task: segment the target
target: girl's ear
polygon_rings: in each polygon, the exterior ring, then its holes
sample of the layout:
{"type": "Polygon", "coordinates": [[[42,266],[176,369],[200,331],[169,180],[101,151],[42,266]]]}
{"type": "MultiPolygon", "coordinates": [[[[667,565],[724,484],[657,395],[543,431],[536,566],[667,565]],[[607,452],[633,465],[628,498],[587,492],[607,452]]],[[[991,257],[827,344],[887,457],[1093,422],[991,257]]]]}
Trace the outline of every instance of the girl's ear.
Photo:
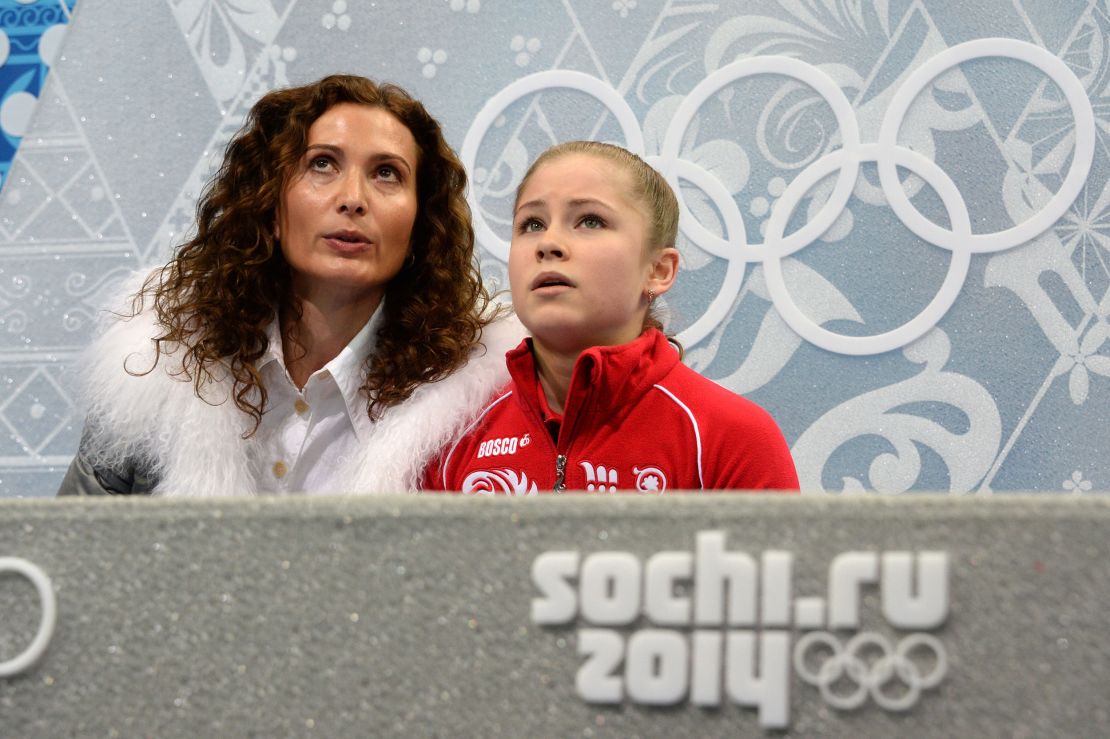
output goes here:
{"type": "Polygon", "coordinates": [[[658,296],[667,292],[672,286],[677,276],[679,256],[679,251],[671,246],[658,251],[652,255],[652,262],[645,288],[658,296]]]}

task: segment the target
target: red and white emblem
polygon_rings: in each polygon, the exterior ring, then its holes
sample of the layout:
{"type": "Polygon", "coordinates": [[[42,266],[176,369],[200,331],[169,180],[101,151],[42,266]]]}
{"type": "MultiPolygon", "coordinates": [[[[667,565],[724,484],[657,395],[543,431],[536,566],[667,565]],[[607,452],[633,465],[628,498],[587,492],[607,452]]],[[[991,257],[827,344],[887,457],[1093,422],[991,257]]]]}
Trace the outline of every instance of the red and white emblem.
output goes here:
{"type": "Polygon", "coordinates": [[[633,472],[636,476],[636,488],[640,493],[657,494],[661,494],[666,490],[667,484],[667,479],[664,473],[657,467],[649,466],[643,468],[633,467],[633,472]]]}

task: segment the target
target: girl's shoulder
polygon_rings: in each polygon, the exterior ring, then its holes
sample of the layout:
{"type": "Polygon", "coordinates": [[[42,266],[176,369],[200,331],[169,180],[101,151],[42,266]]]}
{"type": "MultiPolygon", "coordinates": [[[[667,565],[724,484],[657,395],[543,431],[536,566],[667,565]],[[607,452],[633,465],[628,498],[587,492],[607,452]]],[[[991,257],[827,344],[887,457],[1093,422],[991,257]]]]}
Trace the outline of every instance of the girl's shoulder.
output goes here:
{"type": "Polygon", "coordinates": [[[704,376],[679,362],[658,385],[672,395],[675,400],[684,404],[698,421],[722,428],[732,428],[739,432],[745,432],[773,430],[778,434],[778,425],[767,411],[756,403],[704,376]]]}

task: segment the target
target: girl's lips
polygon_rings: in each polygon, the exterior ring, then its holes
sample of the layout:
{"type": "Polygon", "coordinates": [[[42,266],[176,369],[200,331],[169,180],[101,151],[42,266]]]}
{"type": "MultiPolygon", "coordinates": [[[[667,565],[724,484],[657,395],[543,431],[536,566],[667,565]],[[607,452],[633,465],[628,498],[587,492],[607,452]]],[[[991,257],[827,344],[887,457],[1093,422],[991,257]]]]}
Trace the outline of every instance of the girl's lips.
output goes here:
{"type": "Polygon", "coordinates": [[[531,293],[541,296],[554,296],[573,289],[573,286],[566,284],[548,284],[546,285],[541,285],[533,288],[531,293]]]}
{"type": "Polygon", "coordinates": [[[571,288],[575,287],[574,283],[564,275],[556,272],[544,272],[537,276],[532,282],[531,288],[533,291],[554,289],[557,288],[571,288]]]}

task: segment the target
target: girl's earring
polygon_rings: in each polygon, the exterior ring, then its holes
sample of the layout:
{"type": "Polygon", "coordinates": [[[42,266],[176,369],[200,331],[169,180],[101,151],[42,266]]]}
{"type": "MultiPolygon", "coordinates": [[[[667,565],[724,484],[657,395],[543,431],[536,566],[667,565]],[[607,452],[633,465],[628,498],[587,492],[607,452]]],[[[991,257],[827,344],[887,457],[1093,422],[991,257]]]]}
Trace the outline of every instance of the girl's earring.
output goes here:
{"type": "Polygon", "coordinates": [[[649,289],[647,293],[648,302],[649,306],[652,305],[656,297],[655,291],[649,289]]]}

